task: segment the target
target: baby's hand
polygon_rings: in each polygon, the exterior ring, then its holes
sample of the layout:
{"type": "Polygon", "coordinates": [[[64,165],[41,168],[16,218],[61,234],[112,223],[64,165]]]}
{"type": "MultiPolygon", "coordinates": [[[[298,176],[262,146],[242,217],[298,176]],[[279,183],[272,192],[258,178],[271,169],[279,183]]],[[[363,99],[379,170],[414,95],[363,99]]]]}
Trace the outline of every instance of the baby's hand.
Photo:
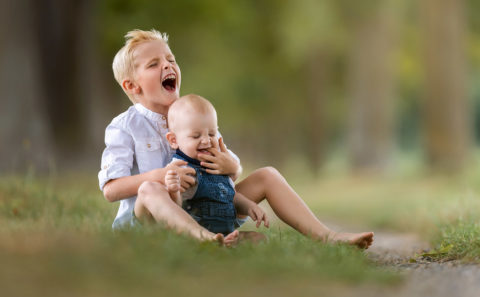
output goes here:
{"type": "Polygon", "coordinates": [[[165,176],[165,184],[169,192],[176,192],[180,191],[181,188],[180,177],[176,171],[174,170],[168,170],[165,176]]]}
{"type": "Polygon", "coordinates": [[[167,178],[168,172],[171,171],[175,171],[178,175],[178,177],[180,181],[180,192],[186,192],[184,191],[194,185],[196,181],[194,177],[195,175],[195,171],[193,168],[184,166],[187,165],[187,162],[180,160],[175,160],[170,163],[166,166],[167,172],[165,176],[165,181],[167,178]],[[180,167],[183,166],[185,167],[180,167]]]}
{"type": "Polygon", "coordinates": [[[266,214],[258,205],[254,204],[248,211],[248,215],[252,218],[253,221],[256,221],[256,227],[259,228],[261,224],[262,220],[264,222],[264,226],[268,228],[269,226],[269,221],[266,214]]]}
{"type": "Polygon", "coordinates": [[[235,175],[237,172],[240,166],[238,162],[228,151],[224,143],[223,142],[223,138],[219,138],[219,147],[208,148],[208,151],[213,154],[211,155],[202,154],[199,158],[201,162],[201,166],[207,168],[206,172],[211,174],[230,175],[235,175]]]}

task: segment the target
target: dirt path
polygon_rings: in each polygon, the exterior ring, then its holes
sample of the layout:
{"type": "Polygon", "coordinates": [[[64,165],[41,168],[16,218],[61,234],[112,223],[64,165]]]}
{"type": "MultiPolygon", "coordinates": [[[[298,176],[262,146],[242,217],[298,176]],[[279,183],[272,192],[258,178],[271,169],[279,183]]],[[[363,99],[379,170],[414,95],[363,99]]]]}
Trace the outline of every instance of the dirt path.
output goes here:
{"type": "Polygon", "coordinates": [[[383,232],[376,232],[374,245],[367,252],[372,259],[377,262],[392,267],[405,275],[405,279],[399,286],[385,292],[376,292],[371,295],[396,296],[429,296],[448,297],[452,296],[461,297],[480,297],[480,265],[472,264],[463,264],[457,261],[451,261],[442,263],[430,262],[410,263],[409,259],[429,248],[428,244],[412,234],[403,234],[383,232]]]}

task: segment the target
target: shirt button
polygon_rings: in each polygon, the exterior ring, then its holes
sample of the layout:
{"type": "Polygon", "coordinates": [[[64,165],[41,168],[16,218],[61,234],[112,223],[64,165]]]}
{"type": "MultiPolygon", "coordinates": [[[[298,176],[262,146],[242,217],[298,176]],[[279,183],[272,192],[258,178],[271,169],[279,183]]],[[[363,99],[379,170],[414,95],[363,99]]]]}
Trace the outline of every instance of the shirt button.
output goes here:
{"type": "Polygon", "coordinates": [[[151,144],[149,142],[147,145],[148,148],[151,148],[151,144]]]}
{"type": "Polygon", "coordinates": [[[163,124],[162,126],[165,130],[167,127],[167,125],[163,124]]]}
{"type": "Polygon", "coordinates": [[[166,120],[166,117],[164,116],[162,116],[162,120],[166,120]]]}

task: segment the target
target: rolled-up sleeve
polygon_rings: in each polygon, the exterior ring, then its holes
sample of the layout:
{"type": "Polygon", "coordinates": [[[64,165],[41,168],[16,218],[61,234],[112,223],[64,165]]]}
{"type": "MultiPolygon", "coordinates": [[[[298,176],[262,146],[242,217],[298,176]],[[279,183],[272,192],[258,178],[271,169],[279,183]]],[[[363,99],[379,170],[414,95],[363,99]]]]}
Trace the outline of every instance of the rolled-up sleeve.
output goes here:
{"type": "Polygon", "coordinates": [[[105,137],[105,141],[106,147],[102,155],[101,165],[101,169],[98,175],[99,181],[99,186],[102,191],[105,184],[110,180],[126,176],[130,176],[134,158],[134,143],[131,135],[120,127],[111,124],[106,128],[105,137]]]}

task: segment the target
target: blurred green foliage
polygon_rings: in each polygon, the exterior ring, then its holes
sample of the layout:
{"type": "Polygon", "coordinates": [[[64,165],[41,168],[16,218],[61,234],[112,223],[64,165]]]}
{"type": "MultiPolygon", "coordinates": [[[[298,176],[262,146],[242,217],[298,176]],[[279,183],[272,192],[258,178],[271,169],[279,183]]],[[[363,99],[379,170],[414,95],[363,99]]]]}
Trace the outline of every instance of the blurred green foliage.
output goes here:
{"type": "MultiPolygon", "coordinates": [[[[155,28],[170,35],[170,44],[182,69],[182,94],[197,93],[211,100],[219,111],[219,123],[228,143],[242,151],[256,162],[281,166],[285,160],[279,160],[292,151],[304,152],[310,141],[304,133],[310,123],[308,119],[308,66],[311,61],[312,53],[323,52],[327,58],[327,83],[322,85],[325,90],[327,133],[326,145],[327,151],[334,151],[345,144],[349,95],[346,90],[347,70],[354,31],[358,20],[370,16],[380,4],[378,0],[362,1],[305,0],[225,1],[202,0],[160,1],[106,0],[97,3],[98,34],[99,46],[106,61],[111,60],[124,41],[122,37],[128,31],[136,28],[147,29],[155,28]],[[272,143],[281,143],[276,148],[272,143]],[[250,148],[248,143],[255,143],[250,148]]],[[[400,149],[417,149],[420,143],[420,118],[423,90],[422,50],[417,1],[401,1],[393,0],[394,16],[400,19],[399,37],[391,59],[394,68],[396,105],[395,134],[400,149]]],[[[480,25],[478,21],[479,6],[477,1],[470,0],[466,2],[467,8],[467,42],[469,73],[468,87],[476,123],[480,117],[480,94],[478,84],[480,73],[480,25]]],[[[129,104],[124,96],[117,101],[129,104]]],[[[476,128],[476,136],[480,140],[480,128],[476,128]]]]}

